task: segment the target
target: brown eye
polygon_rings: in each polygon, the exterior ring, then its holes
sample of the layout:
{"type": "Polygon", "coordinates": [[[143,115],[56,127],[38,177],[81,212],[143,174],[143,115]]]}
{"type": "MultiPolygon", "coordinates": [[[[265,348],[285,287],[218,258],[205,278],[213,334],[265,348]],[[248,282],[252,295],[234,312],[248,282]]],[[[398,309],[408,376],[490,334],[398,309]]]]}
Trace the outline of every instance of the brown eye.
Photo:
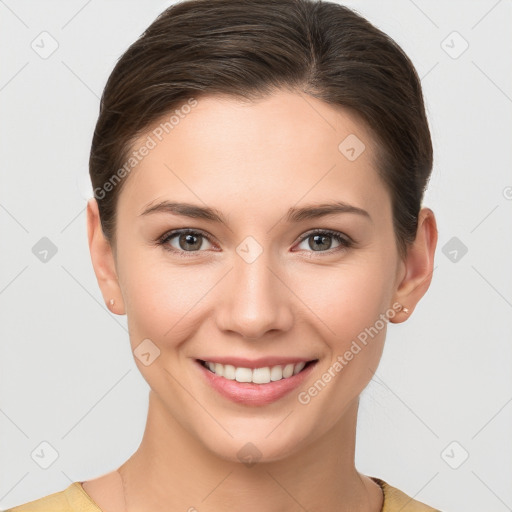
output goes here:
{"type": "Polygon", "coordinates": [[[180,230],[171,232],[165,235],[158,243],[166,249],[175,252],[202,252],[201,249],[204,245],[204,241],[211,246],[211,242],[209,241],[208,237],[200,232],[191,230],[180,230]]]}
{"type": "Polygon", "coordinates": [[[317,231],[304,235],[301,240],[301,244],[307,241],[308,247],[302,247],[302,250],[311,250],[314,252],[326,252],[339,250],[350,247],[352,245],[352,241],[347,237],[338,232],[317,230],[317,231]],[[333,240],[338,244],[333,247],[333,240]]]}
{"type": "Polygon", "coordinates": [[[188,251],[192,251],[200,249],[203,241],[202,235],[197,235],[188,233],[186,234],[182,234],[178,235],[178,242],[180,249],[188,251]]]}

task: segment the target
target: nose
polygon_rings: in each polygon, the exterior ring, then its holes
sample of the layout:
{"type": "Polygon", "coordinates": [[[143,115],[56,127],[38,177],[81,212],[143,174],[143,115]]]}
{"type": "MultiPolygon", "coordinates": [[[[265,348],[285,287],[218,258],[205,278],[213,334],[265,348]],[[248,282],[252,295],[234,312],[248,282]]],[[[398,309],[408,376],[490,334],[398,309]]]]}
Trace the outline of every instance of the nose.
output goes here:
{"type": "Polygon", "coordinates": [[[236,255],[234,259],[234,267],[225,278],[216,309],[216,318],[217,326],[224,332],[230,331],[235,332],[244,338],[254,340],[259,339],[270,333],[275,334],[289,330],[293,324],[292,298],[293,294],[286,285],[280,271],[270,260],[265,251],[254,261],[248,262],[236,255]]]}

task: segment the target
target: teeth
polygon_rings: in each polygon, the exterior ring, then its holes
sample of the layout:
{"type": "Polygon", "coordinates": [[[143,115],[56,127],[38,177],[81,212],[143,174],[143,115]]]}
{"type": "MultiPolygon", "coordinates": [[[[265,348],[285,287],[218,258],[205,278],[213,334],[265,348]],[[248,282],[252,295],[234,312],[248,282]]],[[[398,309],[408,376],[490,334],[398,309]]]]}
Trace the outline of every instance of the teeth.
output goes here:
{"type": "Polygon", "coordinates": [[[223,376],[224,372],[224,368],[222,364],[216,363],[214,365],[214,371],[217,375],[222,376],[223,376]]]}
{"type": "Polygon", "coordinates": [[[304,368],[306,363],[304,362],[302,362],[295,365],[293,373],[294,375],[298,373],[304,368]]]}
{"type": "Polygon", "coordinates": [[[280,366],[275,366],[270,369],[270,377],[271,381],[274,381],[281,380],[283,376],[282,367],[280,366]]]}
{"type": "Polygon", "coordinates": [[[234,366],[230,365],[224,365],[223,377],[230,380],[235,380],[236,372],[236,370],[234,366]]]}
{"type": "Polygon", "coordinates": [[[235,380],[238,382],[264,384],[290,377],[297,374],[304,369],[306,362],[301,362],[295,364],[279,365],[271,367],[265,367],[252,369],[241,367],[235,367],[231,365],[224,365],[219,363],[205,362],[205,366],[218,376],[221,376],[229,380],[235,380]]]}
{"type": "Polygon", "coordinates": [[[237,367],[235,371],[235,380],[238,382],[251,382],[252,380],[252,370],[245,368],[241,367],[237,367]]]}
{"type": "Polygon", "coordinates": [[[294,366],[293,364],[289,364],[285,366],[283,370],[283,378],[287,378],[293,375],[294,370],[294,366]]]}
{"type": "Polygon", "coordinates": [[[270,369],[269,367],[265,367],[263,368],[257,368],[252,370],[252,382],[262,384],[271,382],[270,381],[270,369]]]}

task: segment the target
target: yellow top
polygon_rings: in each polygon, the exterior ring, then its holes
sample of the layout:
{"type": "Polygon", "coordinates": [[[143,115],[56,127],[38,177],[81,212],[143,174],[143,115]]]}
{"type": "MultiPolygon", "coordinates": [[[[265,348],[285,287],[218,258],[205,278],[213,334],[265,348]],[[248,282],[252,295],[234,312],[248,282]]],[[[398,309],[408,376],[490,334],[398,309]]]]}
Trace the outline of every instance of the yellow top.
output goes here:
{"type": "MultiPolygon", "coordinates": [[[[102,512],[99,507],[85,491],[80,482],[74,482],[64,490],[30,502],[9,509],[4,512],[102,512]]],[[[391,486],[379,478],[371,477],[382,488],[384,497],[383,506],[381,512],[441,512],[437,509],[435,509],[413,499],[401,491],[391,486]]]]}

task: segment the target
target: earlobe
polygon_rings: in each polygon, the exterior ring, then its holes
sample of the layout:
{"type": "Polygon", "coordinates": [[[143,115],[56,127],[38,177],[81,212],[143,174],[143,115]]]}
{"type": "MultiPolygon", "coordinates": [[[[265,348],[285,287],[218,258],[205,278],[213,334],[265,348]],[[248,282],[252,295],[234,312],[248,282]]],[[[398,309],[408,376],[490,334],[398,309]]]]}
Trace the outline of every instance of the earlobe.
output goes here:
{"type": "Polygon", "coordinates": [[[407,313],[403,309],[389,321],[396,323],[400,323],[406,320],[412,313],[417,304],[429,288],[432,278],[434,258],[438,235],[435,217],[433,211],[428,208],[421,208],[418,218],[418,226],[415,240],[408,248],[407,254],[404,261],[405,267],[405,275],[399,284],[395,294],[394,300],[406,307],[407,313]]]}
{"type": "Polygon", "coordinates": [[[90,198],[87,204],[87,225],[88,241],[92,264],[97,280],[105,302],[110,311],[120,315],[125,314],[123,301],[116,268],[115,261],[111,245],[104,235],[101,226],[97,201],[95,198],[90,198]]]}

